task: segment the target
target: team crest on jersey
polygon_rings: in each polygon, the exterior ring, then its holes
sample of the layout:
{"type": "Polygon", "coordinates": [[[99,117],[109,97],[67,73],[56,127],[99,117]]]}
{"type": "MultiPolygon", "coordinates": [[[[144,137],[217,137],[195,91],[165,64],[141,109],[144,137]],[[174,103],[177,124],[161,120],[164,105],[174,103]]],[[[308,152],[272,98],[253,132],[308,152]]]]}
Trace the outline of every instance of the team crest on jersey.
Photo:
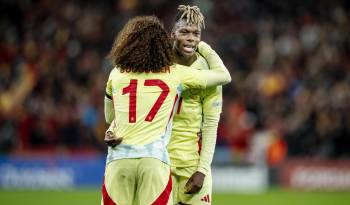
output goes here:
{"type": "Polygon", "coordinates": [[[217,101],[212,103],[212,107],[215,107],[213,108],[218,107],[222,106],[222,102],[220,101],[221,102],[217,101]]]}

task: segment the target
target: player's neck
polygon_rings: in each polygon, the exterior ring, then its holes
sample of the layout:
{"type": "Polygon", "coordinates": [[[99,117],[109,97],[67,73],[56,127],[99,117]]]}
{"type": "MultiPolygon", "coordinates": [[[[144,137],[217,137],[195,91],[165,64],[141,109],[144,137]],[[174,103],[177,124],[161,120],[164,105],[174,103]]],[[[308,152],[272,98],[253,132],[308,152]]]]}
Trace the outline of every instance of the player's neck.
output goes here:
{"type": "Polygon", "coordinates": [[[191,66],[193,63],[197,58],[196,54],[195,54],[191,56],[186,56],[182,55],[177,52],[175,52],[175,62],[178,64],[187,66],[191,66]]]}

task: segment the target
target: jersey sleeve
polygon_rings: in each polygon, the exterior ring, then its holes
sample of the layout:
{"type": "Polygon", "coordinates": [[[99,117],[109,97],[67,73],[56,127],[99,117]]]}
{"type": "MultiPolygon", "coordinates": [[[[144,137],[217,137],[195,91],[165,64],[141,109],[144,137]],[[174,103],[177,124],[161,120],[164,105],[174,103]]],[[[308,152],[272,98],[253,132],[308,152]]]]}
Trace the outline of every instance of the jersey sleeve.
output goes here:
{"type": "Polygon", "coordinates": [[[184,90],[192,88],[197,88],[202,89],[206,88],[207,85],[208,73],[189,67],[176,64],[178,65],[176,65],[178,73],[181,83],[184,90]]]}
{"type": "Polygon", "coordinates": [[[110,73],[109,77],[106,84],[105,96],[109,99],[112,100],[112,77],[114,68],[110,73]]]}
{"type": "Polygon", "coordinates": [[[227,83],[231,82],[231,78],[230,74],[221,59],[215,51],[207,44],[201,41],[198,46],[199,51],[201,55],[205,58],[208,63],[210,70],[199,70],[185,66],[179,65],[174,65],[180,69],[179,74],[182,80],[183,89],[194,88],[200,88],[202,89],[208,87],[227,84],[227,83]]]}
{"type": "Polygon", "coordinates": [[[210,87],[210,86],[223,85],[228,83],[231,82],[231,77],[229,72],[223,62],[219,56],[209,45],[202,41],[198,44],[198,50],[201,55],[205,58],[211,70],[207,71],[202,71],[204,72],[208,72],[208,77],[207,86],[210,87]]]}
{"type": "Polygon", "coordinates": [[[203,99],[203,107],[204,111],[206,114],[211,113],[216,113],[220,114],[222,111],[222,86],[214,86],[212,87],[208,87],[205,91],[205,95],[203,99]]]}
{"type": "Polygon", "coordinates": [[[105,119],[106,123],[110,124],[114,118],[115,117],[114,112],[113,101],[109,99],[106,97],[105,96],[104,103],[104,111],[105,119]]]}
{"type": "Polygon", "coordinates": [[[204,97],[202,105],[203,105],[203,113],[202,136],[202,146],[199,164],[197,170],[206,175],[210,169],[215,149],[216,140],[217,136],[217,130],[221,112],[222,110],[222,89],[221,85],[216,87],[211,87],[206,89],[207,93],[204,97]]]}
{"type": "Polygon", "coordinates": [[[114,120],[116,119],[113,119],[110,124],[110,125],[106,131],[107,132],[105,133],[110,132],[114,133],[115,124],[114,120]]]}
{"type": "Polygon", "coordinates": [[[114,118],[114,111],[112,97],[113,93],[112,92],[112,78],[114,70],[114,68],[110,73],[109,77],[106,84],[105,96],[104,101],[104,110],[105,120],[108,124],[111,123],[114,118]]]}

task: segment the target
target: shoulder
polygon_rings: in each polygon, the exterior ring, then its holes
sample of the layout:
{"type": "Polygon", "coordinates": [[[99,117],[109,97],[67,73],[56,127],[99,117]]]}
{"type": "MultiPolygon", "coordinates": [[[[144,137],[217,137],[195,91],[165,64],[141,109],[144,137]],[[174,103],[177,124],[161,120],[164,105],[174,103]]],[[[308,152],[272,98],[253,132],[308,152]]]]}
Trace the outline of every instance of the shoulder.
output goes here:
{"type": "Polygon", "coordinates": [[[196,52],[197,58],[197,60],[193,63],[193,67],[194,67],[201,70],[209,70],[209,66],[206,60],[200,53],[196,52]]]}
{"type": "Polygon", "coordinates": [[[175,64],[171,66],[171,72],[170,70],[171,74],[172,74],[178,77],[180,77],[186,73],[187,71],[188,73],[189,67],[183,65],[177,64],[175,64]]]}
{"type": "Polygon", "coordinates": [[[109,73],[109,77],[111,78],[114,74],[115,76],[116,70],[117,72],[117,67],[115,67],[111,69],[109,73]]]}
{"type": "Polygon", "coordinates": [[[114,67],[110,72],[109,78],[111,79],[114,78],[118,77],[121,73],[118,67],[114,67]]]}
{"type": "Polygon", "coordinates": [[[176,70],[185,69],[189,67],[187,66],[186,66],[178,64],[174,64],[171,66],[171,70],[176,70]]]}

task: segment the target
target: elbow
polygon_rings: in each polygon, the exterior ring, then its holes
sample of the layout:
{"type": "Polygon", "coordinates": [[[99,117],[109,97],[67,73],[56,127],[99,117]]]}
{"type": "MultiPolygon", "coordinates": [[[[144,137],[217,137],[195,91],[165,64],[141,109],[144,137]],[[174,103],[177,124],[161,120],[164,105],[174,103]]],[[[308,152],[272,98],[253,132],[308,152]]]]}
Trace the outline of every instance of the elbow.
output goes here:
{"type": "Polygon", "coordinates": [[[104,114],[106,123],[110,124],[113,121],[114,117],[114,113],[113,104],[112,100],[109,99],[105,97],[104,104],[104,114]]]}
{"type": "Polygon", "coordinates": [[[111,124],[111,123],[113,120],[114,119],[110,116],[105,116],[105,120],[107,124],[111,124]]]}
{"type": "Polygon", "coordinates": [[[111,124],[114,119],[114,112],[109,112],[105,110],[104,117],[105,115],[105,120],[107,124],[111,124]]]}
{"type": "Polygon", "coordinates": [[[114,117],[114,113],[112,113],[105,109],[104,113],[105,121],[107,124],[111,124],[112,120],[113,122],[114,117]]]}
{"type": "Polygon", "coordinates": [[[224,84],[227,84],[231,82],[232,80],[231,76],[229,72],[227,72],[225,77],[225,81],[224,84]]]}
{"type": "Polygon", "coordinates": [[[226,83],[231,83],[232,79],[230,73],[228,73],[228,82],[226,83]]]}

